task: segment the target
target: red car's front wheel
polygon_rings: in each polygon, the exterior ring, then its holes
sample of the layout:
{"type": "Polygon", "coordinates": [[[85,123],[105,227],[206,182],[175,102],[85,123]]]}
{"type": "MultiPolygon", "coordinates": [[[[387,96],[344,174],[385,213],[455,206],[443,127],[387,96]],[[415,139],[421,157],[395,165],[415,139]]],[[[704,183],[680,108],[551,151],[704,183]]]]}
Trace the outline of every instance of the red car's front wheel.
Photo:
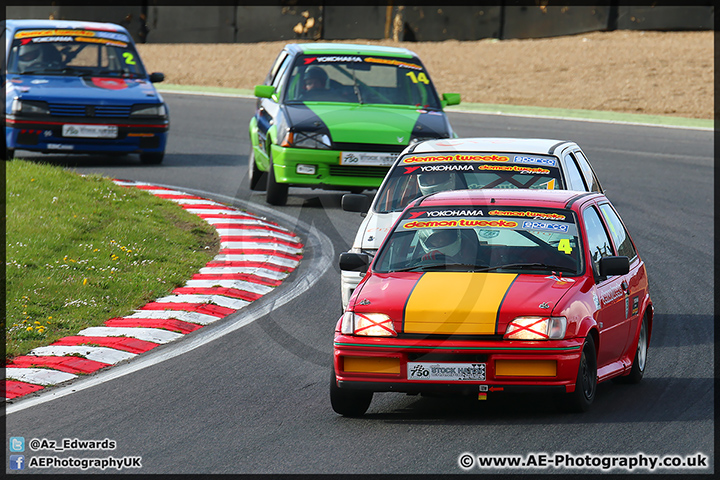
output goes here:
{"type": "Polygon", "coordinates": [[[340,415],[352,417],[362,416],[368,409],[373,397],[373,391],[367,391],[343,389],[338,388],[334,371],[331,370],[330,398],[333,410],[340,415]]]}
{"type": "Polygon", "coordinates": [[[565,403],[566,410],[573,412],[583,412],[588,410],[593,402],[595,397],[597,386],[597,362],[595,345],[592,337],[588,336],[584,343],[577,374],[575,389],[572,393],[566,394],[565,403]]]}

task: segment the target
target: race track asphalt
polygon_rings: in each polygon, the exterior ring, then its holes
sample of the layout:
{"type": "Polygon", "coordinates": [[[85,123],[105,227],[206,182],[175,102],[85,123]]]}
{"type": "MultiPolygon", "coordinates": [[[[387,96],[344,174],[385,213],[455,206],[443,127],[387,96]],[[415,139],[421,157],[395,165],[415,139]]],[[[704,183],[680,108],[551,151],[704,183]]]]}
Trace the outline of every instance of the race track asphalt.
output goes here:
{"type": "MultiPolygon", "coordinates": [[[[466,403],[444,398],[409,397],[390,393],[376,395],[367,414],[359,420],[334,415],[328,401],[329,363],[332,352],[332,329],[339,316],[339,278],[336,255],[348,247],[362,217],[340,210],[340,193],[291,188],[287,207],[265,211],[263,194],[247,191],[247,121],[254,110],[253,100],[168,93],[174,125],[164,165],[143,167],[134,156],[111,161],[100,157],[63,156],[45,158],[78,171],[152,183],[231,205],[240,203],[299,234],[306,241],[303,260],[280,287],[238,313],[114,367],[39,394],[7,402],[7,434],[29,438],[112,438],[119,445],[112,455],[142,455],[142,473],[296,473],[435,474],[462,473],[457,461],[460,454],[527,456],[531,452],[607,455],[710,455],[709,471],[685,470],[686,474],[712,472],[714,460],[713,351],[713,131],[709,129],[641,126],[628,123],[549,119],[522,115],[450,113],[451,122],[460,136],[548,137],[575,140],[585,149],[608,195],[621,214],[647,264],[657,315],[650,346],[648,371],[640,386],[601,384],[592,410],[576,417],[559,413],[549,400],[521,397],[466,403]],[[294,286],[312,282],[305,294],[295,296],[294,286]]],[[[597,473],[601,470],[496,469],[475,473],[597,473]]],[[[66,452],[62,455],[96,456],[96,452],[66,452]]],[[[43,473],[69,473],[67,469],[53,468],[43,473]]]]}

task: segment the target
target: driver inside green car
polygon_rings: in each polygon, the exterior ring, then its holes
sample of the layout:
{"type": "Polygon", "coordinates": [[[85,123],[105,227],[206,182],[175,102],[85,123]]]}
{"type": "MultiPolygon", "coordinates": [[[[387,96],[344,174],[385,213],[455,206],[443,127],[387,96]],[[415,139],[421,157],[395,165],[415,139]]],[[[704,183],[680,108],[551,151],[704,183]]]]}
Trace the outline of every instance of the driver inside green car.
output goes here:
{"type": "Polygon", "coordinates": [[[321,67],[314,66],[307,69],[303,77],[301,99],[318,99],[323,97],[327,93],[328,75],[321,67]]]}

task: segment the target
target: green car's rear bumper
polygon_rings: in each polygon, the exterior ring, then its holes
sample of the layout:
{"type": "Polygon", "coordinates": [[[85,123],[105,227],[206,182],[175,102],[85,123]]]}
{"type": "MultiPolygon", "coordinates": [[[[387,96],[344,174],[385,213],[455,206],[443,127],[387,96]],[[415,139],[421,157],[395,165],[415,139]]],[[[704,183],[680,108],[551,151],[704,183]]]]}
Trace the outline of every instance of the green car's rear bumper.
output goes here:
{"type": "MultiPolygon", "coordinates": [[[[354,166],[340,165],[340,152],[333,150],[290,148],[272,145],[272,157],[276,182],[299,186],[305,186],[330,189],[336,187],[343,189],[349,187],[378,188],[390,166],[354,166]],[[315,174],[298,173],[298,165],[302,165],[299,170],[306,170],[306,167],[315,166],[315,174]]],[[[256,149],[256,156],[260,152],[256,149]]]]}

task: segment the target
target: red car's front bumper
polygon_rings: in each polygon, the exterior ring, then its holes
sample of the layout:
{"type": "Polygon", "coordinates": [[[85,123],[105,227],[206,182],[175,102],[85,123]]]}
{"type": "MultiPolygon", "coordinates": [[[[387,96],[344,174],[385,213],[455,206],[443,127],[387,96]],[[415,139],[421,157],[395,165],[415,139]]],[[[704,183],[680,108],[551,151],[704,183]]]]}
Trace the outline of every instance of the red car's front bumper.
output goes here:
{"type": "Polygon", "coordinates": [[[411,339],[380,337],[355,337],[336,333],[334,344],[334,369],[339,388],[379,391],[394,391],[411,393],[434,392],[513,392],[543,389],[570,392],[574,391],[582,349],[583,338],[557,341],[507,341],[500,339],[485,340],[411,339]],[[441,380],[410,379],[408,373],[408,362],[422,362],[428,365],[483,364],[485,368],[485,380],[441,380]]]}

